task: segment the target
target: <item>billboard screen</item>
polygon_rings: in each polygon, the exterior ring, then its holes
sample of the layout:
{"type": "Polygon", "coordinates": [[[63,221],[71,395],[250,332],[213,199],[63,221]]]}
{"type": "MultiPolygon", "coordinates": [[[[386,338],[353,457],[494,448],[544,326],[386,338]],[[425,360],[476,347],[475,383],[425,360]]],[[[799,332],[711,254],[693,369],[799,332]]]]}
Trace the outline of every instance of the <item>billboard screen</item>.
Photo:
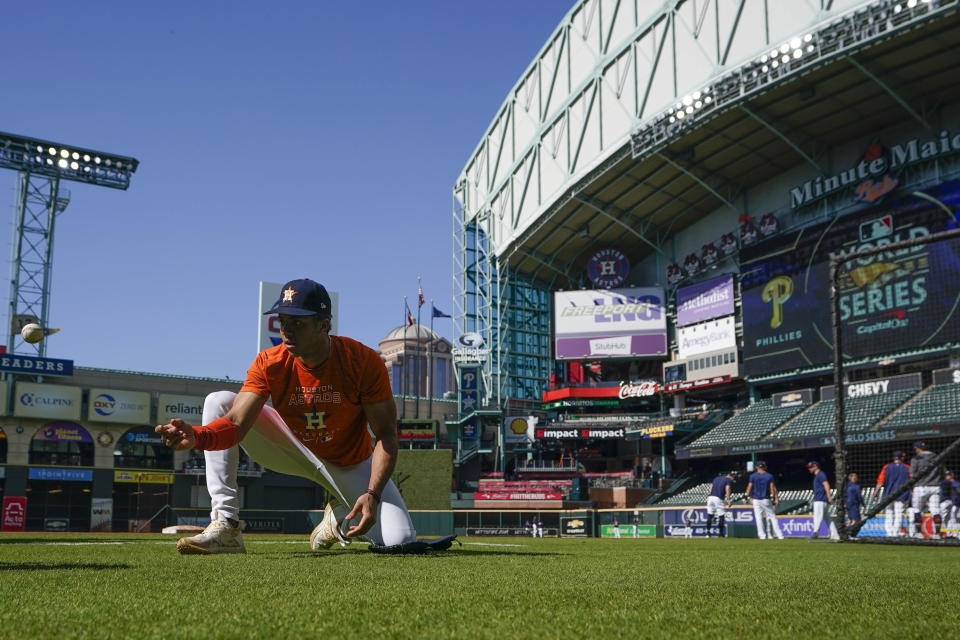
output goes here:
{"type": "Polygon", "coordinates": [[[654,356],[666,356],[667,340],[663,289],[659,287],[634,287],[620,289],[598,290],[558,291],[554,293],[554,326],[556,359],[611,358],[654,356]]]}
{"type": "MultiPolygon", "coordinates": [[[[956,211],[960,202],[960,182],[954,180],[927,191],[928,199],[907,195],[890,203],[807,227],[741,250],[741,288],[744,334],[744,372],[749,377],[832,362],[832,337],[829,286],[829,254],[836,252],[848,253],[941,231],[954,221],[949,211],[956,211]]],[[[952,241],[920,246],[845,263],[840,273],[839,296],[845,357],[861,357],[891,353],[954,341],[960,333],[960,290],[955,283],[960,271],[960,243],[952,241]]]]}
{"type": "Polygon", "coordinates": [[[678,327],[700,322],[721,316],[732,315],[734,311],[734,294],[733,275],[728,274],[689,286],[678,289],[676,293],[676,300],[677,316],[676,323],[678,327]]]}

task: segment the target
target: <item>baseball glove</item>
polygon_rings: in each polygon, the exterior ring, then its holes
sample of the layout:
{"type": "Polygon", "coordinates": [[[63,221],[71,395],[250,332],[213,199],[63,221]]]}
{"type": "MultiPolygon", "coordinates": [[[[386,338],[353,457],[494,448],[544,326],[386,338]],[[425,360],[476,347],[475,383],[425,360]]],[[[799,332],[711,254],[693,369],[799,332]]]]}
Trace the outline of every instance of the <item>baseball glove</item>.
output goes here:
{"type": "Polygon", "coordinates": [[[436,539],[428,540],[422,540],[418,539],[411,542],[388,546],[382,545],[370,544],[368,548],[371,552],[387,554],[424,554],[449,549],[456,538],[455,534],[436,539]]]}

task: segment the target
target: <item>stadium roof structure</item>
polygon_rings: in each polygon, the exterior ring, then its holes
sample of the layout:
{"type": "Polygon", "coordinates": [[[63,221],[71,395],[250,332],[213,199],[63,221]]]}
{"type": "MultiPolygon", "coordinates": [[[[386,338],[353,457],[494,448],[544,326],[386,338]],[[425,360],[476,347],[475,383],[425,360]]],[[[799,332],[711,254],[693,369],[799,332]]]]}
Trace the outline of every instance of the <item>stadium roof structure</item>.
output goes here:
{"type": "MultiPolygon", "coordinates": [[[[503,126],[496,120],[455,188],[464,220],[501,219],[490,230],[499,266],[557,289],[575,285],[590,251],[607,243],[628,251],[634,260],[660,252],[673,234],[718,210],[729,208],[733,220],[742,213],[745,191],[805,163],[817,176],[830,172],[830,148],[908,120],[921,124],[933,139],[939,136],[938,109],[960,100],[960,87],[955,80],[955,52],[960,49],[960,3],[956,0],[853,2],[822,2],[823,8],[781,42],[768,37],[778,8],[741,0],[732,16],[717,15],[717,23],[729,21],[727,29],[717,28],[715,73],[684,95],[670,95],[668,106],[652,112],[646,107],[661,67],[673,65],[674,87],[682,70],[681,37],[709,27],[714,18],[710,4],[679,1],[668,2],[632,35],[654,57],[648,78],[637,79],[637,106],[644,110],[621,145],[596,154],[591,168],[569,171],[560,191],[527,204],[536,161],[542,165],[553,134],[545,123],[529,161],[517,153],[512,175],[499,182],[493,177],[490,141],[503,126]],[[750,12],[762,14],[767,27],[767,43],[757,40],[735,65],[726,59],[743,37],[739,33],[750,12]],[[485,158],[488,176],[481,180],[475,166],[485,158]],[[662,52],[670,47],[672,59],[662,52]]],[[[599,102],[607,95],[599,89],[635,69],[619,69],[625,48],[607,47],[599,57],[594,75],[581,86],[595,82],[599,102]]],[[[584,0],[573,9],[564,24],[570,32],[595,3],[584,0]]],[[[583,132],[578,143],[569,132],[569,142],[579,153],[590,132],[583,132]]],[[[573,127],[572,102],[566,110],[568,127],[573,127]]],[[[514,91],[513,104],[525,88],[522,80],[514,91]]],[[[706,43],[690,43],[690,53],[706,43]]]]}

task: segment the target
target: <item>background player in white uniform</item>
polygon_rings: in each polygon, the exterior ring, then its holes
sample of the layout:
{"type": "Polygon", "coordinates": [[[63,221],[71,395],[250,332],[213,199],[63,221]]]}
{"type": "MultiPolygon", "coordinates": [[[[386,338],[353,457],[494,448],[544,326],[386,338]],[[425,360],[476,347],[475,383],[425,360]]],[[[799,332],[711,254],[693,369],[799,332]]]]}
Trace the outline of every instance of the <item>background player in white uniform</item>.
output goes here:
{"type": "Polygon", "coordinates": [[[726,508],[730,506],[733,481],[734,477],[732,472],[728,472],[715,478],[712,483],[711,492],[707,499],[707,521],[706,525],[707,537],[712,537],[712,526],[715,518],[717,522],[718,537],[725,537],[725,520],[726,508]]]}
{"type": "Polygon", "coordinates": [[[765,517],[772,524],[774,536],[778,539],[783,539],[784,537],[777,521],[774,508],[779,504],[778,492],[772,476],[767,470],[766,462],[758,461],[756,465],[757,470],[749,478],[746,493],[744,500],[752,502],[758,537],[762,539],[767,539],[767,534],[764,522],[765,517]]]}
{"type": "Polygon", "coordinates": [[[813,484],[813,497],[812,501],[813,513],[813,531],[810,537],[814,539],[818,538],[821,527],[826,516],[829,522],[829,534],[831,539],[839,539],[839,534],[833,519],[829,517],[828,505],[833,503],[830,485],[825,472],[820,467],[819,463],[815,461],[809,461],[806,466],[810,473],[814,475],[813,484]]]}
{"type": "Polygon", "coordinates": [[[931,460],[937,455],[926,449],[924,442],[918,441],[913,444],[916,454],[911,460],[910,467],[911,478],[919,478],[912,492],[912,499],[910,525],[910,535],[916,537],[922,537],[920,530],[923,516],[924,508],[928,506],[933,519],[935,537],[939,537],[942,519],[940,512],[940,487],[941,477],[940,468],[933,465],[931,460]]]}

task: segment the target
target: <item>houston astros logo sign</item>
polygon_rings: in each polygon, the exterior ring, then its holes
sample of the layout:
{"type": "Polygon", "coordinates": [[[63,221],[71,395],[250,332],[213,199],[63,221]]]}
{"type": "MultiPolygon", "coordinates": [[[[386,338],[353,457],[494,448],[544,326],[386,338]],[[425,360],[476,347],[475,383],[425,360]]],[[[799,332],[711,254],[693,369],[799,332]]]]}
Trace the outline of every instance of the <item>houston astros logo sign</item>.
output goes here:
{"type": "Polygon", "coordinates": [[[619,286],[625,282],[630,270],[629,261],[621,251],[611,248],[598,250],[589,260],[587,266],[588,276],[595,286],[599,288],[611,288],[619,286]]]}

